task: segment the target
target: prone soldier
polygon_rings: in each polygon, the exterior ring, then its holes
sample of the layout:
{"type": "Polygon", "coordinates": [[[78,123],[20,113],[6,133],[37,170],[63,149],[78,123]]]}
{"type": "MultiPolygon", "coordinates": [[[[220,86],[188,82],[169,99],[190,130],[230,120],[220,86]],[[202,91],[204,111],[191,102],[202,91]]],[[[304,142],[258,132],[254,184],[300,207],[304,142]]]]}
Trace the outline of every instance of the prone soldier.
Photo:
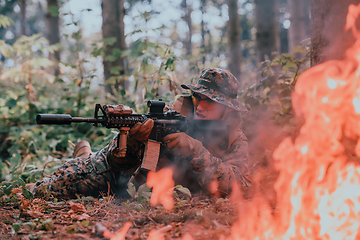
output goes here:
{"type": "MultiPolygon", "coordinates": [[[[218,184],[218,190],[223,197],[229,194],[234,180],[245,189],[251,185],[248,166],[248,148],[247,139],[241,128],[241,112],[246,111],[245,107],[236,99],[239,88],[239,82],[230,72],[216,68],[203,69],[196,85],[182,84],[182,88],[192,91],[190,108],[186,108],[189,98],[181,97],[174,103],[173,110],[179,110],[183,114],[196,119],[228,121],[230,128],[230,132],[225,146],[218,146],[223,144],[208,142],[203,143],[182,132],[169,134],[161,141],[167,146],[160,151],[160,157],[157,170],[164,167],[171,167],[175,169],[173,178],[176,184],[180,184],[188,188],[193,192],[202,191],[209,193],[210,185],[215,180],[218,184]]],[[[44,188],[56,197],[71,198],[77,194],[98,196],[102,192],[110,190],[120,196],[126,196],[127,184],[140,165],[144,156],[145,144],[155,123],[151,118],[142,123],[138,123],[131,128],[127,136],[127,148],[125,157],[119,157],[115,154],[115,150],[118,136],[114,137],[109,144],[98,152],[92,153],[90,145],[87,141],[81,141],[76,144],[73,155],[74,159],[68,161],[53,173],[51,177],[45,178],[31,186],[35,196],[40,196],[44,188]]]]}

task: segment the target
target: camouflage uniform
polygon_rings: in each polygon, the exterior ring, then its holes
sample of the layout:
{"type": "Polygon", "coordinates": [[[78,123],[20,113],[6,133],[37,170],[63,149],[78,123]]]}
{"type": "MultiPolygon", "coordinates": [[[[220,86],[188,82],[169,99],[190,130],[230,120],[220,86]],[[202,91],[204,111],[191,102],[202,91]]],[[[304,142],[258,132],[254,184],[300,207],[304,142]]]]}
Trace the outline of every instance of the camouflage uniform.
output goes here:
{"type": "Polygon", "coordinates": [[[143,155],[141,150],[144,144],[137,141],[128,136],[127,153],[127,157],[120,160],[113,156],[112,151],[116,146],[117,139],[118,135],[111,140],[109,144],[98,152],[92,154],[87,158],[81,158],[81,157],[69,160],[53,173],[50,178],[45,178],[42,180],[35,183],[34,188],[34,192],[35,196],[40,196],[47,191],[56,197],[72,197],[77,194],[98,196],[100,192],[107,193],[111,188],[111,192],[117,193],[120,197],[126,195],[126,191],[121,191],[127,188],[127,184],[134,171],[140,166],[143,155]]]}
{"type": "MultiPolygon", "coordinates": [[[[134,172],[140,166],[144,153],[144,144],[134,139],[128,134],[127,155],[123,158],[115,158],[111,151],[116,147],[117,135],[105,148],[85,159],[81,158],[76,158],[67,162],[61,167],[55,171],[51,178],[46,178],[36,183],[34,190],[36,195],[40,194],[44,187],[55,196],[74,196],[75,194],[92,195],[98,195],[100,191],[107,192],[109,188],[115,193],[121,195],[126,193],[126,185],[134,172]]],[[[175,183],[188,187],[192,191],[196,191],[202,189],[207,189],[209,185],[212,181],[217,181],[219,185],[219,191],[225,195],[229,193],[233,181],[238,181],[244,188],[248,187],[251,183],[248,177],[249,173],[247,164],[248,160],[248,151],[247,140],[241,129],[239,123],[235,128],[230,130],[234,137],[227,150],[223,151],[216,146],[207,145],[203,146],[200,152],[197,156],[184,159],[167,154],[166,148],[162,147],[160,154],[159,168],[169,166],[175,168],[174,175],[175,183]]],[[[239,88],[239,84],[236,78],[230,73],[222,69],[211,68],[203,71],[196,85],[182,85],[182,87],[207,96],[214,101],[227,106],[237,111],[246,111],[245,107],[235,99],[239,88]]],[[[241,121],[237,118],[237,122],[241,121]]]]}

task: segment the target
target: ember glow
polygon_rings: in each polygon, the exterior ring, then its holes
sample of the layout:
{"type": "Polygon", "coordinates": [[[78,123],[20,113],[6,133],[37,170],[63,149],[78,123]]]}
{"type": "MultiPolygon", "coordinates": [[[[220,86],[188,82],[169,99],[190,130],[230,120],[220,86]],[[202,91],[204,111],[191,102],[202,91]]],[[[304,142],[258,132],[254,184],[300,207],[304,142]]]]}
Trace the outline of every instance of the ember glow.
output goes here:
{"type": "Polygon", "coordinates": [[[274,187],[277,193],[277,211],[273,213],[268,204],[259,197],[255,197],[253,201],[244,201],[239,207],[239,221],[233,226],[231,239],[360,239],[360,167],[359,162],[360,150],[360,30],[354,25],[360,14],[360,6],[350,5],[345,30],[351,30],[356,40],[353,46],[346,51],[343,60],[332,60],[316,66],[301,74],[296,85],[293,97],[293,104],[297,117],[306,120],[294,142],[289,138],[285,139],[274,152],[275,167],[280,173],[274,187]]]}
{"type": "Polygon", "coordinates": [[[173,189],[175,185],[173,178],[172,179],[173,173],[173,169],[169,168],[165,168],[161,169],[157,172],[150,171],[148,174],[146,186],[153,187],[152,194],[150,200],[150,204],[153,206],[157,206],[159,203],[163,205],[166,210],[170,210],[174,207],[173,190],[173,189]]]}

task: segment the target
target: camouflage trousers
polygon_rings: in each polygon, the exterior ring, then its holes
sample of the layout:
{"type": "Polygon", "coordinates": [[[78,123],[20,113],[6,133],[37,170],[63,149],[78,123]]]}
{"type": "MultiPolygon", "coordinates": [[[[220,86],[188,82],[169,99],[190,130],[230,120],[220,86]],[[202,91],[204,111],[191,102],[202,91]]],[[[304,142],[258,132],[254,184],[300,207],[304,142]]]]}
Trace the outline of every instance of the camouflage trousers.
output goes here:
{"type": "Polygon", "coordinates": [[[87,196],[99,196],[101,192],[106,193],[111,190],[111,193],[114,193],[118,196],[122,197],[126,196],[127,184],[132,175],[132,171],[123,171],[115,172],[110,169],[106,159],[107,150],[103,149],[101,151],[94,153],[89,157],[85,159],[83,158],[77,158],[69,160],[53,173],[51,177],[42,180],[35,183],[34,190],[34,196],[40,196],[49,193],[56,197],[73,197],[77,194],[87,196]]]}

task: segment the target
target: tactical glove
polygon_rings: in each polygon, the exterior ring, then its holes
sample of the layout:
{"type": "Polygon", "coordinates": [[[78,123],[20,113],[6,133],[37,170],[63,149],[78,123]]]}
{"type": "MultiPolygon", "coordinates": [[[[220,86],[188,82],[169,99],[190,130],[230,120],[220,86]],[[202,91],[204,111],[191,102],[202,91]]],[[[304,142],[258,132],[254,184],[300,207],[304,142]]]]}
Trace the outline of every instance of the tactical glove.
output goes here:
{"type": "Polygon", "coordinates": [[[170,134],[164,137],[162,141],[163,141],[172,152],[173,154],[181,156],[183,158],[193,157],[199,154],[202,150],[203,146],[201,142],[189,136],[185,133],[183,132],[179,132],[181,133],[176,133],[170,134]]]}
{"type": "Polygon", "coordinates": [[[145,121],[146,122],[141,123],[139,122],[134,125],[130,130],[129,132],[132,138],[136,139],[137,141],[144,142],[147,140],[152,130],[154,123],[154,121],[150,118],[145,121]]]}

